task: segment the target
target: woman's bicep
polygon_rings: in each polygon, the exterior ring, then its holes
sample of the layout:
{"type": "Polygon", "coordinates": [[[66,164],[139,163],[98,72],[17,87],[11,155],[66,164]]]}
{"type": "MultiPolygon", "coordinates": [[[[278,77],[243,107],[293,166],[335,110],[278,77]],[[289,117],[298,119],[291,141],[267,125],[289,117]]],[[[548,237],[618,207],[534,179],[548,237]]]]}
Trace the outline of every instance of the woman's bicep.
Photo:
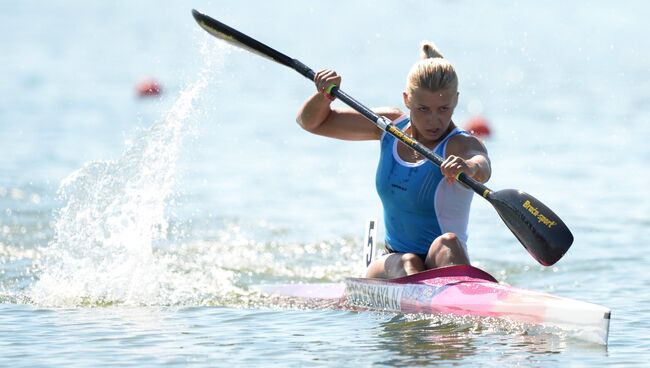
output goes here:
{"type": "MultiPolygon", "coordinates": [[[[378,140],[381,136],[382,131],[375,124],[359,113],[352,109],[348,108],[342,109],[333,109],[327,118],[322,124],[312,131],[313,133],[333,138],[348,140],[378,140]]],[[[392,120],[400,116],[401,112],[397,109],[385,108],[378,108],[373,111],[381,116],[384,116],[392,120]]]]}

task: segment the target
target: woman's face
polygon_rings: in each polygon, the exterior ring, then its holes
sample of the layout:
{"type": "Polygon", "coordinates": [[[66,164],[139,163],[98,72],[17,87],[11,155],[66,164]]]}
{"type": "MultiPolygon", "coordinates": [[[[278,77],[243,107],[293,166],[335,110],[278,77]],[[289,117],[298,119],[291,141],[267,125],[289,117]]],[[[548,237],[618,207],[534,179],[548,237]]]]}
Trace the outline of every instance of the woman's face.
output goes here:
{"type": "Polygon", "coordinates": [[[423,143],[436,141],[442,138],[447,133],[451,123],[451,118],[458,101],[458,93],[455,88],[439,90],[435,92],[422,88],[416,88],[410,95],[405,91],[403,95],[405,104],[410,111],[411,123],[414,130],[412,135],[423,143]]]}

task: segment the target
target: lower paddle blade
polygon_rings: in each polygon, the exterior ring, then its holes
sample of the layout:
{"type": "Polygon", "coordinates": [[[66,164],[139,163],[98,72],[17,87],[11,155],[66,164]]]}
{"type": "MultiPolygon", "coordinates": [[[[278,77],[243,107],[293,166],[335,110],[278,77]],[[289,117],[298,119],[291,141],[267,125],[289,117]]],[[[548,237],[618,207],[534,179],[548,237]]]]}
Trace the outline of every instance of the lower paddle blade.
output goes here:
{"type": "Polygon", "coordinates": [[[493,205],[497,212],[511,231],[534,258],[542,265],[549,266],[554,264],[567,252],[573,241],[573,236],[571,232],[560,218],[541,202],[525,192],[510,189],[490,193],[487,197],[488,201],[493,205]]]}

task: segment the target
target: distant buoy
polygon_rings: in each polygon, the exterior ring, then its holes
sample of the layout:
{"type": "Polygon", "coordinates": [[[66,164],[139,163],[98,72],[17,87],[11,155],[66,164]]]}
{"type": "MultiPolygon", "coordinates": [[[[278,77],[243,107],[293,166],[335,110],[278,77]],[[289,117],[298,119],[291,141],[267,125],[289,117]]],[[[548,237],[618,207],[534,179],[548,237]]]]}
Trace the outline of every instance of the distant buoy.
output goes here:
{"type": "Polygon", "coordinates": [[[491,130],[489,126],[489,122],[484,117],[480,116],[476,116],[469,119],[464,125],[464,129],[469,132],[473,135],[477,137],[484,138],[491,136],[491,130]]]}
{"type": "Polygon", "coordinates": [[[158,96],[162,93],[162,89],[159,83],[153,79],[145,79],[138,83],[136,87],[136,90],[139,97],[143,97],[158,96]]]}

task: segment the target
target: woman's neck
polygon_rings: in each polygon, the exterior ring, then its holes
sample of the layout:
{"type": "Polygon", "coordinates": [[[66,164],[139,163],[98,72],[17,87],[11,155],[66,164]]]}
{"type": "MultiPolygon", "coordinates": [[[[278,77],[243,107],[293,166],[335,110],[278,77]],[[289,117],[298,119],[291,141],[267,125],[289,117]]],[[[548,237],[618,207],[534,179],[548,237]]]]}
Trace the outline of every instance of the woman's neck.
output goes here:
{"type": "Polygon", "coordinates": [[[421,143],[427,147],[427,148],[432,149],[456,128],[456,126],[452,120],[448,127],[442,135],[436,140],[430,141],[423,139],[412,123],[407,130],[407,133],[413,137],[417,141],[421,143]],[[410,129],[410,132],[408,132],[408,129],[410,129]]]}

